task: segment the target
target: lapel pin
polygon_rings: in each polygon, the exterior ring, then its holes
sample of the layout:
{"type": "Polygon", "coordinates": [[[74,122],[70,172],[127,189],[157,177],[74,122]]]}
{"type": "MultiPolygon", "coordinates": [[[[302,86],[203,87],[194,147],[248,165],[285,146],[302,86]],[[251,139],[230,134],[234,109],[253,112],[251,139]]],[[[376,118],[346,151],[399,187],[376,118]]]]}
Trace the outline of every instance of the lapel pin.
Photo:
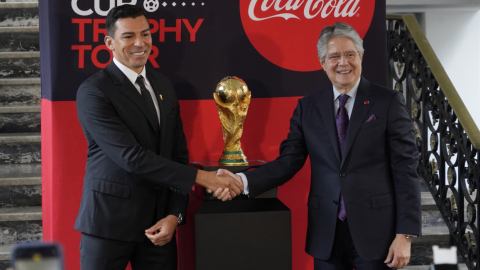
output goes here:
{"type": "Polygon", "coordinates": [[[369,104],[369,101],[365,101],[364,104],[367,105],[369,104]]]}
{"type": "Polygon", "coordinates": [[[159,96],[162,101],[163,99],[163,97],[161,93],[159,96]]]}

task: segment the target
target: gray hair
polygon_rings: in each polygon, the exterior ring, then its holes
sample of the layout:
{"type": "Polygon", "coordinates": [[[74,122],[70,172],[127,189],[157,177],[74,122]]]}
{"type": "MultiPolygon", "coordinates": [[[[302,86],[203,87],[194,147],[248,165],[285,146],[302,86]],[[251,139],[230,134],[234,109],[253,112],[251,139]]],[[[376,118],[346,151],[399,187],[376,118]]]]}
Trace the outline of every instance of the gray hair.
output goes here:
{"type": "Polygon", "coordinates": [[[325,58],[327,51],[327,45],[330,40],[335,37],[344,37],[348,38],[352,40],[358,52],[363,55],[364,51],[363,45],[363,41],[358,34],[355,29],[346,23],[341,22],[337,22],[331,26],[327,26],[322,29],[320,36],[317,43],[317,47],[318,57],[323,64],[325,62],[325,58]]]}

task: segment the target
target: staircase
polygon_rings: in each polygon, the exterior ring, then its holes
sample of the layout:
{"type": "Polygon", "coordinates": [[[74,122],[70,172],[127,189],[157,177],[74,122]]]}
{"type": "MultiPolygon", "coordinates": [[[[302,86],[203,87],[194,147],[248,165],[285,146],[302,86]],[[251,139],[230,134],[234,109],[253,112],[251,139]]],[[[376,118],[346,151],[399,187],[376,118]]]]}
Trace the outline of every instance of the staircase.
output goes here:
{"type": "Polygon", "coordinates": [[[20,0],[0,0],[0,270],[6,269],[9,265],[11,247],[16,243],[30,241],[42,241],[41,178],[40,117],[40,71],[38,2],[24,2],[20,0]]]}
{"type": "MultiPolygon", "coordinates": [[[[449,231],[442,216],[437,207],[433,198],[424,181],[421,179],[422,216],[422,235],[424,236],[412,239],[411,259],[407,269],[412,270],[428,270],[432,261],[433,256],[432,245],[437,245],[443,248],[449,248],[449,231]]],[[[467,268],[463,262],[462,256],[458,256],[459,269],[466,270],[467,268]]]]}

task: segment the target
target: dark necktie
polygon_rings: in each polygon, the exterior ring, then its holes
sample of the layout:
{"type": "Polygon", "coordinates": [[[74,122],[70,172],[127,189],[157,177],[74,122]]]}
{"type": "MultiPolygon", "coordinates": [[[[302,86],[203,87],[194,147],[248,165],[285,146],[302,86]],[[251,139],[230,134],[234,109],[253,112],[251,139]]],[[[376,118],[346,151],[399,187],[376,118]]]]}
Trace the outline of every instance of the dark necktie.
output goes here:
{"type": "Polygon", "coordinates": [[[146,88],[144,83],[144,79],[143,76],[138,76],[136,82],[140,87],[141,93],[142,96],[146,104],[147,110],[153,115],[156,120],[157,128],[158,126],[158,117],[157,112],[150,93],[146,88]]]}
{"type": "MultiPolygon", "coordinates": [[[[336,125],[338,138],[339,142],[340,156],[343,157],[344,146],[345,146],[347,132],[349,121],[348,113],[345,107],[345,105],[349,97],[348,95],[341,95],[337,98],[339,98],[339,106],[336,117],[336,125]]],[[[346,219],[346,212],[344,204],[343,195],[341,195],[340,202],[340,206],[338,212],[338,218],[342,220],[342,221],[346,219]]]]}

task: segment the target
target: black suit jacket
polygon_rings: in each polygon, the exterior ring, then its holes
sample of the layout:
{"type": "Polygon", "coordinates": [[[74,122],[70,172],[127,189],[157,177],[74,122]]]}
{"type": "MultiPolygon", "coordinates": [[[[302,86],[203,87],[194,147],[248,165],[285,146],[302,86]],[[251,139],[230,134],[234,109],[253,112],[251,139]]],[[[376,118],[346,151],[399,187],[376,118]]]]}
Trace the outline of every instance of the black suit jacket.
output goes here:
{"type": "Polygon", "coordinates": [[[170,82],[165,76],[147,69],[147,77],[156,94],[161,116],[160,131],[154,122],[159,120],[148,112],[144,100],[135,87],[113,62],[111,64],[88,79],[80,87],[77,94],[77,105],[78,117],[88,143],[87,162],[81,204],[74,228],[84,233],[111,239],[134,242],[140,242],[146,239],[145,230],[167,215],[173,213],[185,213],[188,202],[188,194],[194,182],[197,170],[188,166],[188,152],[176,94],[170,82]]]}
{"type": "Polygon", "coordinates": [[[340,158],[339,147],[335,123],[333,90],[331,86],[299,100],[290,122],[290,131],[287,139],[283,141],[280,147],[280,157],[255,170],[244,173],[248,177],[250,196],[256,196],[289,180],[304,164],[308,155],[311,162],[311,185],[308,201],[308,224],[306,246],[306,251],[315,258],[325,260],[329,258],[333,246],[340,191],[344,199],[348,222],[353,241],[360,256],[367,260],[385,260],[395,234],[421,235],[421,209],[419,181],[416,171],[419,155],[415,143],[413,125],[405,106],[403,95],[398,92],[373,84],[361,78],[349,124],[343,158],[340,158]],[[373,114],[377,120],[365,122],[373,114]]]}

